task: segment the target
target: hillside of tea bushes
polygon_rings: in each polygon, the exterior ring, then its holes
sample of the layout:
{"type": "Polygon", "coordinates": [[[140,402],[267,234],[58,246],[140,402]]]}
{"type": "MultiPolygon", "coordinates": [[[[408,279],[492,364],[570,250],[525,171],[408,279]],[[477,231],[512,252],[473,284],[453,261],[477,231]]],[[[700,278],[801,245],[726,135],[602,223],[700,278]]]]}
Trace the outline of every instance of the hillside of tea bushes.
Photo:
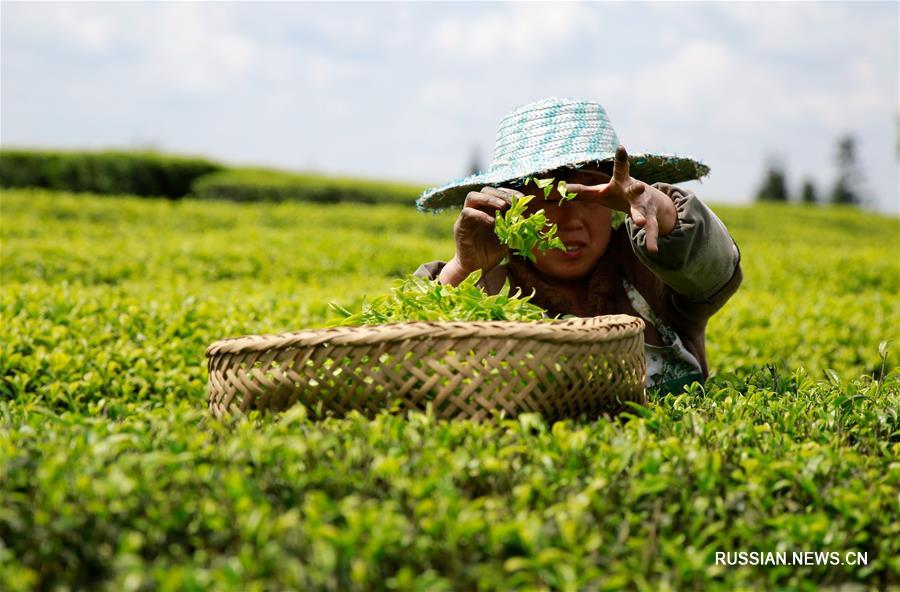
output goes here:
{"type": "Polygon", "coordinates": [[[659,396],[624,420],[548,424],[533,415],[489,425],[439,422],[424,414],[310,421],[301,407],[280,416],[211,421],[205,413],[205,347],[223,337],[320,327],[333,320],[329,301],[353,309],[426,261],[452,256],[452,214],[425,215],[403,206],[220,203],[100,197],[34,190],[6,190],[0,198],[0,589],[215,590],[481,589],[646,590],[765,588],[813,590],[852,582],[870,590],[900,586],[900,265],[900,221],[852,210],[782,206],[716,207],[742,249],[745,284],[707,329],[711,380],[680,395],[659,396]],[[867,565],[716,566],[716,551],[858,551],[867,553],[867,565]]]}
{"type": "Polygon", "coordinates": [[[102,151],[26,149],[0,149],[0,187],[14,189],[44,189],[112,195],[127,194],[176,200],[184,197],[215,200],[254,201],[307,201],[323,203],[352,202],[406,204],[412,202],[425,187],[402,183],[346,178],[314,173],[296,173],[278,170],[231,166],[201,158],[145,151],[102,151]]]}

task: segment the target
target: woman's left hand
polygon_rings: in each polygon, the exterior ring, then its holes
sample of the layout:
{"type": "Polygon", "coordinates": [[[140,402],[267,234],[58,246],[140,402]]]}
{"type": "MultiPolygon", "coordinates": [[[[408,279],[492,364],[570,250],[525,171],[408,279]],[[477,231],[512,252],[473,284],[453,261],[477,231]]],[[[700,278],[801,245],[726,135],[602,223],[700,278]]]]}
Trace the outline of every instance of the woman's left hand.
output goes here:
{"type": "Polygon", "coordinates": [[[567,184],[567,191],[576,194],[580,198],[586,198],[600,201],[603,205],[628,214],[637,226],[645,230],[647,250],[651,253],[658,253],[658,237],[666,235],[671,232],[677,222],[677,212],[671,199],[663,192],[630,176],[630,169],[627,152],[624,147],[619,146],[616,155],[612,179],[607,183],[596,185],[567,184]]]}

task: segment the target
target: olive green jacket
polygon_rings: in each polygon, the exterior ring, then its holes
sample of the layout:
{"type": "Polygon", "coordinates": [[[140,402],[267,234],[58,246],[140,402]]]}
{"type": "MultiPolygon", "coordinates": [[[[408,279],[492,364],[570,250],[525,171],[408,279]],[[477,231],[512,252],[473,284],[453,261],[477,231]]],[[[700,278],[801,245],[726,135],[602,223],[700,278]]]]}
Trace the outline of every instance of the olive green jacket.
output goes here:
{"type": "MultiPolygon", "coordinates": [[[[663,323],[676,331],[686,347],[699,361],[705,379],[708,375],[705,347],[705,331],[708,320],[737,290],[742,280],[739,250],[724,225],[713,212],[691,192],[669,184],[657,183],[656,187],[668,195],[676,206],[678,219],[672,232],[658,239],[658,253],[647,252],[645,231],[635,225],[630,218],[613,233],[607,250],[587,279],[589,300],[594,315],[622,313],[640,317],[631,305],[622,282],[623,277],[637,289],[663,323]]],[[[521,288],[526,294],[536,290],[532,301],[553,315],[572,314],[571,302],[541,278],[540,273],[524,259],[512,258],[509,263],[499,265],[485,274],[479,283],[490,294],[496,294],[508,279],[513,288],[521,288]]],[[[436,261],[421,265],[414,275],[433,279],[438,277],[446,262],[436,261]]],[[[645,343],[655,346],[662,343],[659,332],[648,322],[645,331],[645,343]]]]}

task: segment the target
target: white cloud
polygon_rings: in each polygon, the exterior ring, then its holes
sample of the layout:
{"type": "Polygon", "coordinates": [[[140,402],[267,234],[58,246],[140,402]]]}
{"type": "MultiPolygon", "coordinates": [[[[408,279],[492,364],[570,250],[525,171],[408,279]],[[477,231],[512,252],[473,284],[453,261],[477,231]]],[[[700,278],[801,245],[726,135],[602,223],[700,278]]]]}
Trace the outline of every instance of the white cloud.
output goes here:
{"type": "MultiPolygon", "coordinates": [[[[32,11],[29,23],[35,30],[58,36],[65,45],[111,54],[128,52],[138,57],[129,64],[133,78],[148,88],[197,94],[213,94],[234,90],[255,80],[263,80],[272,85],[294,85],[303,88],[322,89],[353,78],[361,72],[360,66],[349,59],[342,59],[318,49],[307,49],[287,40],[266,37],[246,27],[245,18],[253,13],[236,4],[161,3],[142,5],[114,5],[107,7],[64,5],[57,10],[32,11]]],[[[372,38],[371,26],[364,21],[340,22],[332,18],[321,18],[304,24],[324,33],[346,40],[364,41],[372,38]]]]}
{"type": "Polygon", "coordinates": [[[109,48],[116,35],[116,29],[114,19],[102,10],[95,7],[73,4],[54,4],[51,10],[47,10],[47,6],[40,3],[4,3],[4,18],[13,18],[20,27],[39,39],[65,44],[77,51],[83,51],[91,53],[100,53],[109,48]]]}
{"type": "MultiPolygon", "coordinates": [[[[306,31],[312,31],[332,44],[344,47],[366,45],[378,42],[381,36],[378,25],[370,18],[364,18],[363,14],[368,9],[363,5],[352,3],[335,3],[330,10],[317,10],[314,3],[301,3],[288,3],[284,17],[284,22],[300,25],[299,30],[306,31]]],[[[247,11],[251,13],[254,9],[248,5],[247,11]]]]}
{"type": "Polygon", "coordinates": [[[475,19],[467,17],[447,19],[438,23],[429,36],[432,48],[450,59],[461,57],[472,59],[488,59],[499,55],[536,58],[548,50],[572,43],[577,38],[576,34],[589,25],[593,14],[582,5],[568,2],[548,3],[505,4],[499,9],[475,19]]]}
{"type": "Polygon", "coordinates": [[[833,85],[824,80],[804,84],[797,82],[793,68],[761,62],[750,54],[740,53],[722,42],[692,40],[684,43],[677,51],[646,68],[636,69],[631,75],[615,74],[594,80],[588,88],[599,96],[608,96],[649,117],[656,113],[691,119],[724,129],[746,132],[760,131],[768,127],[790,124],[817,123],[836,129],[863,118],[874,110],[890,111],[891,107],[891,90],[879,80],[876,71],[863,62],[829,64],[830,69],[846,69],[846,76],[855,80],[855,84],[833,85]]]}
{"type": "Polygon", "coordinates": [[[675,52],[646,67],[637,69],[627,74],[613,74],[593,81],[588,87],[595,96],[608,96],[613,104],[628,105],[628,111],[639,114],[642,119],[649,119],[651,124],[674,118],[699,120],[711,125],[752,129],[761,123],[763,106],[756,102],[760,86],[773,85],[770,75],[744,60],[723,44],[705,40],[693,40],[683,43],[675,52]]]}
{"type": "Polygon", "coordinates": [[[236,20],[228,13],[213,17],[198,4],[163,4],[154,14],[158,17],[139,25],[137,30],[138,38],[134,39],[145,53],[145,75],[150,83],[159,82],[190,92],[213,92],[222,91],[241,80],[259,60],[259,48],[256,42],[238,30],[236,20]]]}
{"type": "Polygon", "coordinates": [[[852,3],[830,2],[818,3],[814,6],[803,2],[733,2],[716,5],[724,14],[747,30],[751,43],[765,49],[786,52],[795,55],[801,53],[818,56],[844,46],[859,44],[861,40],[857,31],[847,25],[852,17],[852,3]]]}
{"type": "Polygon", "coordinates": [[[436,79],[426,83],[416,91],[415,98],[415,102],[422,106],[433,107],[437,107],[457,104],[466,97],[465,83],[463,81],[454,79],[436,79]]]}
{"type": "MultiPolygon", "coordinates": [[[[25,10],[22,17],[31,31],[66,47],[110,55],[128,53],[137,57],[129,64],[135,80],[150,88],[201,94],[212,94],[231,90],[254,79],[265,80],[272,84],[296,85],[305,88],[322,89],[354,78],[364,71],[355,59],[338,57],[332,52],[298,45],[295,40],[263,35],[247,27],[245,20],[254,13],[239,4],[161,3],[125,5],[66,5],[25,10]]],[[[332,15],[318,13],[318,18],[306,19],[306,13],[295,13],[297,22],[325,37],[348,44],[365,45],[379,40],[375,26],[362,19],[348,20],[332,15]]],[[[292,8],[303,10],[303,4],[292,8]]]]}

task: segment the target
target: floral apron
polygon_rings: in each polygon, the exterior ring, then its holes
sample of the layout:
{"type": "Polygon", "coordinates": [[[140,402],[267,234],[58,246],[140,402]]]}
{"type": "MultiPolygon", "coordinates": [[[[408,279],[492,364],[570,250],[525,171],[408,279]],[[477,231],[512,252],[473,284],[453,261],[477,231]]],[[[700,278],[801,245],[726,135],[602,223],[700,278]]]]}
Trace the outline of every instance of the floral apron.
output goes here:
{"type": "Polygon", "coordinates": [[[673,329],[663,324],[643,297],[627,280],[623,278],[623,286],[633,308],[644,320],[656,328],[661,337],[663,345],[657,346],[645,344],[647,389],[658,389],[662,392],[679,393],[686,386],[696,381],[703,382],[701,366],[695,357],[685,347],[681,339],[673,329]]]}

